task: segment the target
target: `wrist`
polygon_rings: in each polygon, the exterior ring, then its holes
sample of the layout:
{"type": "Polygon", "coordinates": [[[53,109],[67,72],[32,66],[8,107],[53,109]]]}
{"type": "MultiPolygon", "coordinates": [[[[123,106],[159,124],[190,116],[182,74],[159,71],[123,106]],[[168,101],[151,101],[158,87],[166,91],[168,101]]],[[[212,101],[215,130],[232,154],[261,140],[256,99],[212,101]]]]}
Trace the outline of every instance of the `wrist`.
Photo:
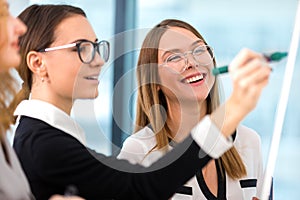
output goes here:
{"type": "Polygon", "coordinates": [[[237,127],[243,119],[245,115],[243,113],[239,108],[238,103],[231,99],[229,99],[226,103],[222,105],[218,108],[211,114],[211,118],[212,122],[216,125],[224,136],[227,137],[231,136],[233,134],[237,127]]]}

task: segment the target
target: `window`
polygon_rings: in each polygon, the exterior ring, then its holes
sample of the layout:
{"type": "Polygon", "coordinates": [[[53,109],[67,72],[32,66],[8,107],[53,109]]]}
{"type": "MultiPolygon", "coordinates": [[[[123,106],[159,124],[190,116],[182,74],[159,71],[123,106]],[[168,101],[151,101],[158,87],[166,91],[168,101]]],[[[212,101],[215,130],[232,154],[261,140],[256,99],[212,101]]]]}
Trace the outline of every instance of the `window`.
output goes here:
{"type": "MultiPolygon", "coordinates": [[[[258,0],[246,1],[232,0],[228,1],[218,0],[190,0],[186,1],[178,0],[136,0],[137,5],[129,5],[127,12],[137,18],[134,25],[124,25],[125,29],[131,29],[135,27],[139,30],[134,37],[135,46],[129,51],[137,56],[136,50],[141,46],[143,38],[152,27],[164,19],[173,18],[183,20],[196,27],[210,45],[214,48],[217,64],[221,66],[229,63],[241,48],[246,47],[259,52],[288,51],[290,43],[294,22],[297,1],[275,0],[258,0]]],[[[300,165],[300,122],[300,112],[298,80],[300,80],[300,68],[296,67],[294,74],[282,136],[274,177],[274,196],[278,199],[286,199],[286,195],[291,199],[297,199],[298,195],[300,175],[299,169],[300,165]]],[[[112,103],[114,90],[113,81],[113,66],[119,55],[112,55],[113,59],[104,68],[100,77],[99,96],[95,101],[78,101],[74,107],[72,115],[86,131],[88,146],[102,153],[111,154],[112,112],[112,103]]],[[[266,164],[276,112],[276,108],[280,95],[286,59],[273,65],[274,69],[269,84],[265,90],[255,110],[246,117],[243,124],[257,131],[262,139],[263,155],[266,164]]],[[[97,35],[101,39],[106,39],[112,42],[119,36],[114,35],[116,13],[114,8],[117,1],[97,0],[65,0],[64,3],[74,5],[83,8],[97,35]]],[[[222,85],[225,98],[231,93],[231,82],[228,75],[222,75],[222,85]]],[[[133,105],[132,107],[128,106],[130,117],[134,118],[135,99],[134,92],[131,98],[122,105],[133,105]]],[[[29,0],[28,4],[56,3],[63,3],[60,0],[29,0]]],[[[13,14],[18,13],[23,9],[13,8],[18,2],[9,0],[12,8],[13,14]]],[[[131,81],[124,81],[124,88],[133,86],[131,81]]],[[[300,57],[298,56],[296,66],[300,65],[300,57]]],[[[21,3],[19,7],[26,7],[25,3],[21,3]]],[[[135,77],[127,74],[127,79],[135,77]]],[[[115,53],[112,45],[111,54],[115,53]]],[[[133,68],[129,67],[124,72],[133,68]]],[[[126,64],[128,58],[124,58],[126,64]]],[[[131,123],[125,126],[130,127],[131,123]]],[[[122,55],[130,52],[126,51],[122,55]]]]}
{"type": "MultiPolygon", "coordinates": [[[[191,24],[203,35],[206,40],[214,49],[216,56],[217,64],[220,66],[227,64],[231,61],[241,48],[246,47],[259,52],[288,51],[289,47],[294,23],[297,1],[271,0],[264,0],[244,1],[234,0],[228,1],[216,0],[210,1],[200,0],[190,0],[186,1],[174,0],[167,0],[163,1],[155,0],[150,1],[144,0],[140,0],[138,7],[138,19],[137,28],[151,28],[164,19],[173,18],[179,19],[187,22],[191,24]]],[[[285,199],[287,195],[291,199],[298,199],[300,172],[298,171],[300,164],[300,151],[299,147],[300,137],[299,129],[300,109],[299,101],[300,97],[297,87],[300,74],[300,57],[298,56],[293,79],[289,100],[280,147],[274,178],[274,196],[279,199],[285,199]]],[[[286,60],[273,64],[274,68],[271,77],[270,83],[264,91],[261,99],[255,110],[244,120],[243,124],[257,131],[262,138],[263,152],[264,159],[266,163],[273,130],[277,104],[279,99],[286,60]]],[[[226,97],[230,94],[231,88],[231,82],[228,75],[222,75],[222,81],[223,91],[226,97]]]]}

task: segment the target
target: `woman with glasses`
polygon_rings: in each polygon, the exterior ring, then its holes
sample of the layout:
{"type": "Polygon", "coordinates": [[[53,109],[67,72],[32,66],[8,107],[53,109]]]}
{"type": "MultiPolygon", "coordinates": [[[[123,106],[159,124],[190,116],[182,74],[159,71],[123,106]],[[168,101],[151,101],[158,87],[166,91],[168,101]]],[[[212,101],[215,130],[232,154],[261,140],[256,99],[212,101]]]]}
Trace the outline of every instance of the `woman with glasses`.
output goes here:
{"type": "Polygon", "coordinates": [[[196,171],[206,165],[212,157],[217,158],[232,146],[231,135],[242,118],[254,108],[260,92],[267,83],[270,69],[259,65],[254,66],[247,61],[259,57],[251,53],[238,56],[236,62],[231,68],[232,72],[241,72],[252,67],[261,72],[259,76],[250,76],[253,72],[238,74],[234,83],[238,85],[226,105],[232,109],[226,110],[226,119],[219,121],[219,117],[223,114],[224,107],[220,107],[203,121],[196,124],[195,129],[186,139],[160,160],[147,168],[136,165],[97,153],[85,146],[85,134],[79,126],[70,116],[72,105],[76,99],[94,99],[98,94],[98,78],[101,68],[107,60],[109,55],[109,45],[107,41],[97,39],[93,29],[88,21],[84,12],[79,8],[66,5],[32,5],[23,11],[18,17],[29,27],[27,33],[20,38],[22,62],[19,68],[19,73],[24,82],[15,103],[22,101],[15,110],[19,123],[15,133],[14,146],[28,179],[33,192],[37,199],[46,199],[53,194],[58,193],[62,194],[67,186],[72,186],[77,189],[79,195],[87,199],[167,199],[182,185],[194,175],[196,171]],[[252,96],[256,97],[238,104],[236,103],[239,95],[252,96]],[[250,77],[249,83],[243,88],[239,88],[240,81],[244,76],[250,77]],[[200,139],[206,135],[214,144],[203,144],[200,139]],[[232,111],[237,109],[241,111],[238,113],[232,111]]]}
{"type": "MultiPolygon", "coordinates": [[[[133,163],[137,163],[147,166],[156,161],[188,136],[196,123],[210,114],[220,106],[220,100],[218,80],[211,72],[216,65],[213,50],[206,42],[199,32],[189,24],[179,20],[172,19],[163,21],[154,27],[147,35],[142,46],[139,57],[137,71],[138,90],[137,98],[136,125],[135,134],[126,139],[118,158],[126,159],[133,163]]],[[[250,199],[256,195],[256,181],[262,174],[262,162],[260,138],[256,132],[240,124],[233,135],[234,145],[219,158],[211,160],[205,167],[197,169],[196,175],[177,191],[171,199],[221,199],[235,200],[250,199]]],[[[257,62],[256,66],[261,61],[255,59],[249,63],[257,62]]],[[[244,53],[255,54],[245,49],[244,53]]],[[[202,138],[203,142],[209,142],[206,138],[202,138]]],[[[244,102],[244,96],[239,100],[244,102]]]]}

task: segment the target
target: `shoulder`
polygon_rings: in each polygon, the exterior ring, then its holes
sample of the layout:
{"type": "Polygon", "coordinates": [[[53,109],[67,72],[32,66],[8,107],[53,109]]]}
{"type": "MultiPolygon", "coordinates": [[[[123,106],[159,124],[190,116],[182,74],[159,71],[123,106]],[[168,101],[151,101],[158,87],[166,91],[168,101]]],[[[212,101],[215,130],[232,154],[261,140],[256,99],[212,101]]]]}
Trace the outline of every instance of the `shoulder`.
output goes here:
{"type": "Polygon", "coordinates": [[[134,134],[130,136],[124,141],[123,146],[119,155],[118,156],[119,159],[126,159],[130,161],[132,163],[139,163],[144,159],[146,154],[156,145],[156,140],[155,135],[152,130],[148,127],[144,127],[144,128],[134,134]]]}
{"type": "Polygon", "coordinates": [[[234,146],[238,149],[246,149],[259,150],[261,147],[261,139],[259,134],[254,130],[248,127],[243,125],[239,125],[237,128],[236,135],[236,137],[234,141],[234,146]]]}
{"type": "Polygon", "coordinates": [[[125,141],[123,145],[123,148],[129,148],[127,147],[134,145],[132,144],[137,145],[143,148],[143,150],[148,152],[151,149],[156,145],[156,139],[155,135],[152,130],[148,127],[144,127],[144,128],[132,135],[128,137],[125,141]]]}
{"type": "Polygon", "coordinates": [[[49,131],[51,133],[62,132],[62,131],[53,127],[45,122],[41,120],[29,117],[23,116],[22,116],[19,121],[19,123],[16,129],[16,137],[23,136],[24,136],[25,132],[26,134],[35,133],[45,132],[49,131]]]}
{"type": "Polygon", "coordinates": [[[243,139],[247,139],[248,141],[259,142],[260,142],[260,135],[254,130],[248,127],[243,125],[239,125],[237,128],[237,134],[239,138],[243,139]]]}
{"type": "Polygon", "coordinates": [[[21,118],[17,127],[13,144],[14,148],[19,155],[23,155],[28,154],[30,157],[30,152],[34,152],[35,156],[43,158],[49,156],[58,156],[62,152],[68,152],[76,146],[82,146],[80,142],[79,142],[73,137],[61,130],[51,126],[43,121],[36,119],[28,117],[21,117],[21,118]]]}
{"type": "Polygon", "coordinates": [[[74,137],[70,136],[63,131],[52,126],[41,120],[29,117],[21,117],[21,118],[17,127],[14,140],[14,144],[16,142],[23,141],[27,141],[27,142],[31,140],[33,142],[32,144],[38,143],[43,141],[43,145],[53,141],[58,142],[62,138],[66,138],[70,139],[74,137]]]}

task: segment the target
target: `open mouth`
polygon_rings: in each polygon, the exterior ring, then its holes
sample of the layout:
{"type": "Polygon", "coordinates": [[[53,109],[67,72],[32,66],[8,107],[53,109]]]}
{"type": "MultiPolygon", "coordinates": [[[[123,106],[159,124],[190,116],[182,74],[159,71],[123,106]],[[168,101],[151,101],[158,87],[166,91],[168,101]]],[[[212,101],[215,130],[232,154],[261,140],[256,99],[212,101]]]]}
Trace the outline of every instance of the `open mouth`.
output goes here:
{"type": "Polygon", "coordinates": [[[90,80],[98,80],[98,75],[92,75],[94,76],[89,76],[85,77],[85,79],[90,80]]]}
{"type": "Polygon", "coordinates": [[[206,76],[206,74],[204,73],[200,74],[199,74],[192,76],[188,77],[182,80],[183,83],[190,84],[197,83],[204,80],[206,76]]]}

